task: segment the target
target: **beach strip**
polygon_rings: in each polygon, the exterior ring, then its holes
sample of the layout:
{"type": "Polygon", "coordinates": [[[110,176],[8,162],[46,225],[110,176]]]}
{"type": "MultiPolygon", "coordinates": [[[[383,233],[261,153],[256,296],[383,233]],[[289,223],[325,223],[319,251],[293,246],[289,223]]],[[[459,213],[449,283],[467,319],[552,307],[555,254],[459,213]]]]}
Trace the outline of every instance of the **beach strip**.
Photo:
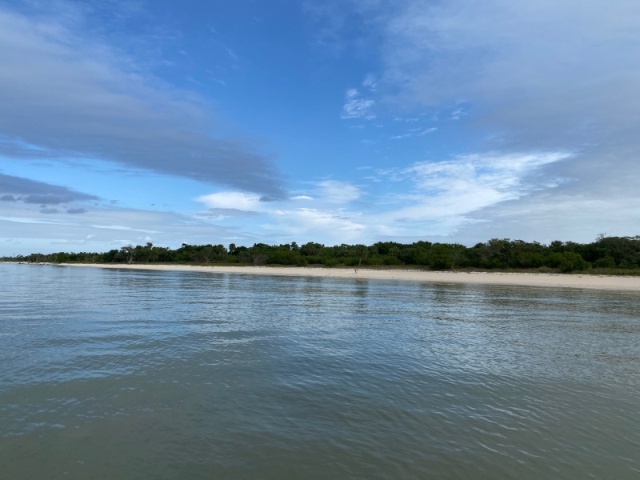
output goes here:
{"type": "Polygon", "coordinates": [[[143,264],[59,264],[64,266],[112,269],[135,269],[169,271],[203,272],[207,273],[307,277],[408,281],[444,284],[476,284],[533,287],[568,288],[631,291],[640,291],[640,276],[615,276],[572,274],[481,272],[435,271],[429,271],[413,269],[326,268],[320,267],[285,267],[263,266],[206,266],[143,264]]]}

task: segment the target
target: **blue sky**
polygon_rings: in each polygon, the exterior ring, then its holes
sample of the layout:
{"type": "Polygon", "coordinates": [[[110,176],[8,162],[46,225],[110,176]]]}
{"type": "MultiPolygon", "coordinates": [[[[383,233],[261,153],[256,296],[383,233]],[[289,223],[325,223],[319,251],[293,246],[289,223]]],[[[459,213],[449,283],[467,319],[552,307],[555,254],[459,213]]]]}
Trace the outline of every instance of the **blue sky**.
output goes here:
{"type": "Polygon", "coordinates": [[[640,235],[640,62],[640,4],[636,0],[582,1],[447,0],[385,0],[161,1],[1,0],[0,5],[0,255],[64,251],[102,251],[150,241],[156,245],[318,242],[328,244],[426,240],[471,244],[497,237],[548,242],[556,239],[589,242],[599,235],[640,235]]]}

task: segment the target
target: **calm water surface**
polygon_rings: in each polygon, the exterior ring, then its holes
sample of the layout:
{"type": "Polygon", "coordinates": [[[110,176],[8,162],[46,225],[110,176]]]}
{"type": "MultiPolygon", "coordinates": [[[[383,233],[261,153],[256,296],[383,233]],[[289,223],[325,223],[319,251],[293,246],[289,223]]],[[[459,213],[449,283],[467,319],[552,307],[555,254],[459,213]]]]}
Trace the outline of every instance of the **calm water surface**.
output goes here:
{"type": "Polygon", "coordinates": [[[10,479],[424,479],[429,478],[520,479],[640,479],[640,295],[629,293],[376,281],[120,270],[0,264],[0,477],[10,479]]]}

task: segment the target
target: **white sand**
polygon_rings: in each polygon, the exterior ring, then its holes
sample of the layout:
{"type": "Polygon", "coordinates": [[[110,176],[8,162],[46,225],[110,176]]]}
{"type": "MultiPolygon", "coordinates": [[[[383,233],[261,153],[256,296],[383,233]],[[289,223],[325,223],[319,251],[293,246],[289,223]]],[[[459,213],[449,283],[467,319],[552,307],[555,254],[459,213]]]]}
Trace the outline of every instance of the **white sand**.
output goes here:
{"type": "Polygon", "coordinates": [[[134,269],[201,272],[237,274],[306,277],[326,277],[360,279],[370,279],[448,283],[482,284],[497,285],[543,287],[566,288],[579,288],[630,291],[640,291],[640,276],[611,276],[568,274],[520,273],[471,272],[404,270],[391,269],[385,270],[342,268],[302,267],[236,266],[199,266],[177,265],[126,264],[61,264],[65,266],[92,267],[118,269],[134,269]]]}

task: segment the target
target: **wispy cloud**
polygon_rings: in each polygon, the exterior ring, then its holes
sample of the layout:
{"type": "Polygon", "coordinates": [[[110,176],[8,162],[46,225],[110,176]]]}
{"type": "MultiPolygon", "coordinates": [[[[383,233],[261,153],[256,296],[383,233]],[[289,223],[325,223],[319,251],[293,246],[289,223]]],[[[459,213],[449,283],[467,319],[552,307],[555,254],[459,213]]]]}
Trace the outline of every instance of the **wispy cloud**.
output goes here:
{"type": "Polygon", "coordinates": [[[362,83],[362,86],[370,91],[374,92],[376,90],[378,83],[378,81],[375,75],[371,73],[368,73],[365,77],[362,83]]]}
{"type": "Polygon", "coordinates": [[[247,218],[247,214],[251,214],[251,229],[261,238],[269,237],[277,241],[307,241],[342,242],[361,239],[368,234],[367,224],[360,219],[361,214],[353,205],[361,199],[362,192],[359,187],[348,182],[335,180],[323,180],[312,183],[298,194],[287,199],[269,202],[261,202],[259,197],[237,191],[218,192],[197,198],[219,222],[232,224],[238,218],[247,218]]]}
{"type": "Polygon", "coordinates": [[[357,200],[363,195],[359,187],[348,182],[335,180],[321,180],[323,181],[312,182],[309,188],[300,192],[301,194],[293,196],[288,199],[266,202],[262,201],[260,196],[239,191],[223,191],[197,197],[195,200],[201,203],[207,208],[213,211],[223,209],[228,211],[264,213],[269,213],[285,209],[289,210],[295,208],[305,209],[310,207],[317,208],[340,208],[340,206],[347,205],[357,200]]]}
{"type": "MultiPolygon", "coordinates": [[[[538,175],[571,179],[560,184],[540,182],[540,189],[509,202],[511,215],[498,214],[505,209],[491,206],[474,214],[474,218],[485,220],[497,230],[510,231],[513,237],[526,230],[533,202],[539,202],[541,208],[552,210],[557,203],[577,209],[563,221],[540,230],[540,235],[546,235],[562,223],[567,237],[583,238],[590,223],[593,239],[603,219],[594,212],[592,221],[587,220],[579,202],[598,204],[603,199],[625,212],[630,199],[639,197],[637,184],[627,179],[640,178],[640,136],[640,110],[636,99],[640,98],[640,31],[636,26],[640,13],[640,3],[633,0],[613,0],[609,2],[556,1],[518,2],[507,0],[488,0],[484,2],[411,0],[396,1],[390,10],[386,2],[374,0],[352,0],[353,9],[365,16],[380,36],[381,69],[378,74],[378,92],[372,99],[384,99],[384,107],[403,115],[409,112],[439,112],[442,121],[454,121],[457,134],[479,138],[480,150],[489,150],[501,155],[522,155],[532,151],[555,152],[573,152],[572,157],[542,166],[538,175]]],[[[400,134],[394,139],[407,138],[400,134]]]]}
{"type": "Polygon", "coordinates": [[[212,210],[220,210],[218,209],[245,211],[257,211],[261,209],[260,196],[241,192],[232,192],[218,192],[198,197],[196,200],[202,203],[208,208],[212,210]]]}
{"type": "Polygon", "coordinates": [[[528,176],[543,166],[571,158],[571,154],[560,152],[549,153],[513,154],[508,155],[484,154],[465,155],[449,161],[435,162],[421,162],[399,172],[403,176],[408,176],[414,184],[413,195],[418,205],[403,208],[400,217],[409,218],[437,218],[443,216],[451,217],[468,214],[505,201],[519,198],[541,187],[527,180],[528,176]]]}
{"type": "MultiPolygon", "coordinates": [[[[564,149],[604,142],[610,134],[625,142],[634,141],[629,129],[640,122],[635,103],[628,100],[640,95],[640,66],[634,61],[640,54],[640,33],[635,26],[640,14],[640,4],[632,0],[615,0],[605,3],[598,2],[586,4],[578,0],[559,2],[544,0],[532,3],[495,0],[471,4],[463,0],[435,3],[423,0],[401,2],[402,7],[385,22],[383,56],[385,80],[394,86],[397,100],[424,108],[459,104],[461,100],[483,116],[478,123],[489,131],[493,128],[501,130],[500,145],[511,148],[564,149]]],[[[453,109],[452,119],[460,119],[465,110],[453,109]]]]}
{"type": "MultiPolygon", "coordinates": [[[[403,241],[441,237],[445,239],[461,238],[466,228],[483,224],[492,218],[493,211],[506,203],[523,199],[550,186],[550,180],[545,176],[538,175],[547,166],[566,161],[571,158],[571,154],[562,152],[534,153],[525,154],[499,154],[495,153],[464,155],[438,162],[418,162],[406,168],[396,168],[378,171],[370,180],[384,186],[393,185],[388,191],[368,196],[373,202],[366,211],[359,212],[355,204],[347,212],[351,219],[356,219],[364,225],[362,238],[369,241],[382,238],[403,241]]],[[[471,234],[464,239],[478,242],[471,234]]],[[[563,180],[555,179],[555,186],[563,180]]]]}
{"type": "Polygon", "coordinates": [[[183,242],[194,244],[204,244],[211,243],[213,239],[233,237],[239,242],[248,243],[257,241],[257,237],[247,234],[187,215],[169,212],[137,210],[133,209],[94,207],[89,215],[72,215],[60,208],[45,215],[33,216],[34,211],[19,203],[16,208],[0,216],[0,242],[4,243],[9,254],[51,251],[103,251],[129,244],[143,244],[147,241],[176,248],[183,242]],[[31,239],[38,239],[34,246],[31,239]]]}
{"type": "Polygon", "coordinates": [[[0,174],[0,200],[7,202],[23,202],[28,204],[55,205],[64,204],[76,201],[81,201],[98,200],[96,196],[76,191],[65,187],[8,175],[0,174]]]}
{"type": "Polygon", "coordinates": [[[536,173],[547,166],[570,159],[570,154],[559,152],[522,155],[479,154],[461,156],[438,162],[418,162],[408,167],[379,171],[375,174],[382,182],[363,179],[357,184],[333,179],[314,182],[287,199],[269,202],[260,201],[260,195],[237,191],[218,192],[196,198],[208,210],[194,215],[184,215],[100,206],[92,208],[89,223],[70,220],[73,207],[45,206],[47,215],[37,218],[32,207],[23,202],[16,203],[11,211],[13,216],[0,218],[16,238],[32,234],[45,219],[52,243],[67,242],[68,249],[87,241],[86,235],[94,235],[90,241],[97,249],[141,242],[148,236],[155,242],[168,244],[166,239],[178,237],[188,243],[210,243],[212,238],[224,238],[239,243],[250,243],[267,239],[272,243],[317,241],[328,244],[372,242],[382,238],[403,240],[423,231],[422,236],[451,235],[470,225],[483,221],[484,211],[501,208],[510,201],[525,198],[542,187],[536,173]],[[382,189],[377,195],[371,190],[374,184],[382,189]],[[392,180],[395,188],[385,192],[392,180]]]}
{"type": "Polygon", "coordinates": [[[353,88],[346,91],[345,96],[345,101],[343,105],[341,117],[343,119],[357,119],[372,120],[376,118],[376,115],[372,111],[375,104],[375,100],[368,98],[363,98],[358,90],[353,88]]]}
{"type": "Polygon", "coordinates": [[[408,138],[425,136],[438,130],[438,127],[431,127],[427,128],[415,128],[411,129],[405,133],[396,135],[390,137],[391,140],[400,140],[408,138]]]}
{"type": "Polygon", "coordinates": [[[429,236],[457,234],[465,226],[486,221],[483,212],[508,202],[525,198],[531,194],[562,183],[563,179],[538,176],[544,167],[572,159],[572,154],[564,152],[532,152],[527,154],[509,154],[491,153],[463,155],[442,161],[421,161],[407,167],[377,171],[369,180],[362,178],[362,185],[336,180],[323,180],[312,185],[306,195],[298,195],[288,200],[276,202],[259,202],[259,197],[249,198],[239,192],[228,192],[202,197],[198,199],[214,211],[219,208],[236,208],[236,216],[246,209],[258,214],[253,228],[265,236],[299,241],[318,239],[328,242],[341,243],[345,241],[372,242],[381,238],[407,238],[419,232],[428,232],[429,236]],[[378,179],[378,195],[372,191],[378,179]]]}
{"type": "Polygon", "coordinates": [[[104,38],[92,37],[83,20],[84,10],[65,2],[65,16],[46,18],[29,17],[0,6],[0,98],[0,133],[6,141],[0,143],[0,153],[18,158],[63,158],[77,156],[93,157],[129,166],[229,186],[273,198],[284,197],[284,186],[279,172],[271,160],[256,151],[248,141],[213,137],[208,131],[214,117],[203,100],[190,92],[181,90],[160,81],[144,69],[141,62],[105,42],[104,38]],[[73,23],[67,20],[73,14],[73,23]]]}
{"type": "Polygon", "coordinates": [[[317,194],[316,196],[320,202],[334,204],[347,204],[356,200],[362,195],[361,190],[356,186],[347,182],[332,180],[326,180],[317,183],[315,189],[317,194]]]}
{"type": "Polygon", "coordinates": [[[358,221],[357,217],[352,214],[342,214],[338,212],[309,208],[300,208],[293,210],[280,210],[270,217],[271,221],[263,226],[265,233],[272,235],[286,236],[292,239],[298,238],[302,241],[316,241],[334,244],[356,241],[366,236],[368,228],[366,224],[358,221]]]}

